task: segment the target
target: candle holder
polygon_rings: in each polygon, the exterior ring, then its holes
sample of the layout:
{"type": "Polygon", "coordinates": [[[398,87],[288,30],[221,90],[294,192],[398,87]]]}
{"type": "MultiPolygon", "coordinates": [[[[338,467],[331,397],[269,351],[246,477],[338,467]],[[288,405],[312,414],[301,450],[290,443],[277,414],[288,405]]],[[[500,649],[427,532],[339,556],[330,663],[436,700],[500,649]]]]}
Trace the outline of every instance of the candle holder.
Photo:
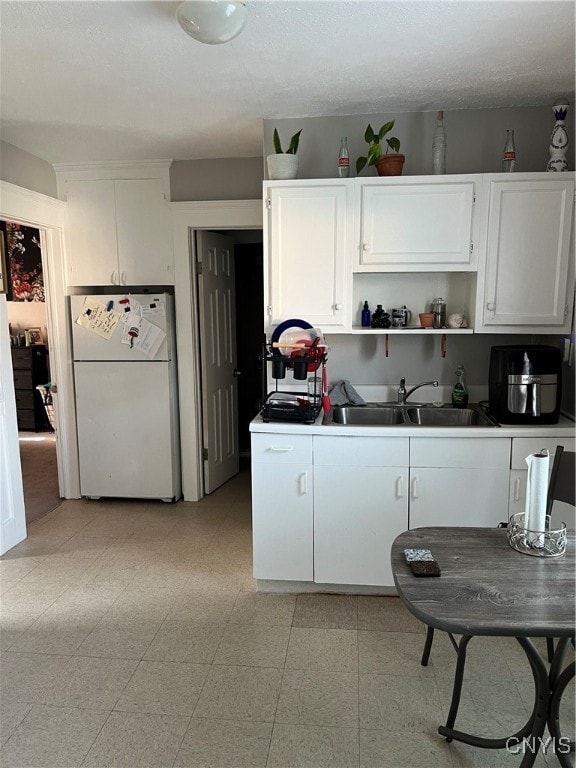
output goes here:
{"type": "Polygon", "coordinates": [[[561,523],[561,528],[554,530],[548,530],[552,519],[547,514],[545,520],[546,531],[535,531],[525,527],[525,513],[516,513],[509,518],[507,529],[508,542],[512,548],[522,553],[538,557],[558,557],[564,554],[566,547],[567,536],[565,523],[561,523]]]}

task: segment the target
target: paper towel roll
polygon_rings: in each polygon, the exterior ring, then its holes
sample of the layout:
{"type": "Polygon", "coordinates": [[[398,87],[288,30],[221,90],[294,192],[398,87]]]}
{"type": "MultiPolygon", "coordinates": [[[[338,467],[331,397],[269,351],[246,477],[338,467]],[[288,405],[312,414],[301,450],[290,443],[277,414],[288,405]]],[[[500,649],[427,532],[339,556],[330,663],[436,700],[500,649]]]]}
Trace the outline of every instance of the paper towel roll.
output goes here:
{"type": "MultiPolygon", "coordinates": [[[[548,486],[549,452],[545,449],[538,453],[529,455],[526,459],[528,470],[526,493],[525,518],[525,527],[531,531],[544,532],[546,521],[546,510],[548,486]]],[[[526,542],[535,547],[543,547],[543,538],[535,534],[526,533],[526,542]]]]}

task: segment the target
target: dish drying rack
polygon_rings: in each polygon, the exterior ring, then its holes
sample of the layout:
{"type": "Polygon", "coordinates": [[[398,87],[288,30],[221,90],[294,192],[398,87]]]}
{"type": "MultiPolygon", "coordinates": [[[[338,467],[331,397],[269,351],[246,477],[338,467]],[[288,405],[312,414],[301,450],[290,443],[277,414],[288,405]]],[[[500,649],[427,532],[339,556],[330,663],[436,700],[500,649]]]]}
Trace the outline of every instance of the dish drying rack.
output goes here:
{"type": "Polygon", "coordinates": [[[312,354],[308,354],[304,345],[294,345],[263,343],[260,357],[262,377],[262,392],[267,393],[261,405],[261,417],[264,422],[277,421],[310,424],[315,422],[322,408],[322,385],[327,357],[326,349],[324,345],[312,349],[312,354]],[[301,381],[307,387],[308,378],[313,377],[313,390],[295,391],[282,391],[278,382],[285,379],[291,372],[295,381],[301,381]],[[296,356],[285,356],[277,347],[295,347],[301,352],[296,356]],[[268,364],[271,364],[272,376],[276,386],[268,393],[268,364]]]}

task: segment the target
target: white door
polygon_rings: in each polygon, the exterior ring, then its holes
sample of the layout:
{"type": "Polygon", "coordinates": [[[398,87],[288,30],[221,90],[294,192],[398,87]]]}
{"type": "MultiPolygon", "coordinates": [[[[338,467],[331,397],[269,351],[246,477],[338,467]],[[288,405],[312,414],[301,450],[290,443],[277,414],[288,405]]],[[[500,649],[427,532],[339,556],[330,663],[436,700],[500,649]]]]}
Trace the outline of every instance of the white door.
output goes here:
{"type": "Polygon", "coordinates": [[[198,287],[200,318],[200,336],[204,470],[204,493],[209,494],[239,472],[236,350],[235,293],[233,242],[231,238],[200,230],[197,234],[198,278],[198,287]]]}
{"type": "Polygon", "coordinates": [[[109,180],[96,180],[92,181],[68,181],[65,185],[67,205],[69,250],[68,257],[68,285],[77,286],[97,286],[119,284],[120,280],[118,264],[114,181],[109,180]]]}
{"type": "Polygon", "coordinates": [[[134,179],[114,181],[115,189],[120,285],[162,285],[173,284],[173,255],[172,226],[169,208],[165,198],[164,183],[161,179],[134,179]]]}
{"type": "Polygon", "coordinates": [[[569,270],[570,240],[574,187],[572,179],[554,179],[538,181],[486,180],[489,204],[486,271],[482,313],[483,324],[490,327],[499,326],[503,332],[506,326],[532,326],[555,327],[560,334],[572,309],[567,304],[567,286],[569,270]]]}
{"type": "Polygon", "coordinates": [[[12,370],[6,301],[6,295],[0,295],[0,556],[26,538],[26,524],[18,436],[15,397],[12,370]]]}
{"type": "Polygon", "coordinates": [[[323,183],[306,182],[304,186],[272,185],[264,189],[269,210],[265,225],[265,290],[268,294],[266,324],[270,327],[290,318],[300,318],[326,329],[345,326],[349,285],[347,269],[351,253],[352,221],[351,186],[347,181],[323,183]]]}
{"type": "Polygon", "coordinates": [[[472,223],[475,181],[464,182],[460,177],[457,182],[437,181],[422,183],[415,183],[404,180],[399,181],[360,182],[360,236],[359,271],[448,269],[452,270],[469,269],[473,266],[472,257],[472,223]]]}

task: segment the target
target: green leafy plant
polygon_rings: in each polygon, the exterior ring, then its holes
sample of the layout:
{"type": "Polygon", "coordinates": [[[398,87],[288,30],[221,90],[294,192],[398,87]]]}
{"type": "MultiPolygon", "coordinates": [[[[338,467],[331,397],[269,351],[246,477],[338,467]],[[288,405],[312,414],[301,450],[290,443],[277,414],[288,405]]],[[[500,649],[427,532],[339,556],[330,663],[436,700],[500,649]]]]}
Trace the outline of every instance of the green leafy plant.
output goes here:
{"type": "MultiPolygon", "coordinates": [[[[360,156],[356,162],[356,172],[359,173],[367,165],[375,165],[382,156],[382,148],[381,143],[384,138],[393,128],[395,121],[393,120],[384,124],[376,134],[370,124],[365,131],[364,138],[369,145],[367,156],[360,156]]],[[[387,149],[385,155],[391,150],[395,153],[398,153],[400,149],[400,142],[398,138],[394,137],[386,138],[387,149]]]]}
{"type": "Polygon", "coordinates": [[[273,137],[273,142],[276,155],[277,154],[296,154],[298,149],[300,136],[302,129],[295,134],[291,137],[290,142],[288,148],[285,153],[282,149],[279,135],[277,130],[275,127],[273,137]]]}

